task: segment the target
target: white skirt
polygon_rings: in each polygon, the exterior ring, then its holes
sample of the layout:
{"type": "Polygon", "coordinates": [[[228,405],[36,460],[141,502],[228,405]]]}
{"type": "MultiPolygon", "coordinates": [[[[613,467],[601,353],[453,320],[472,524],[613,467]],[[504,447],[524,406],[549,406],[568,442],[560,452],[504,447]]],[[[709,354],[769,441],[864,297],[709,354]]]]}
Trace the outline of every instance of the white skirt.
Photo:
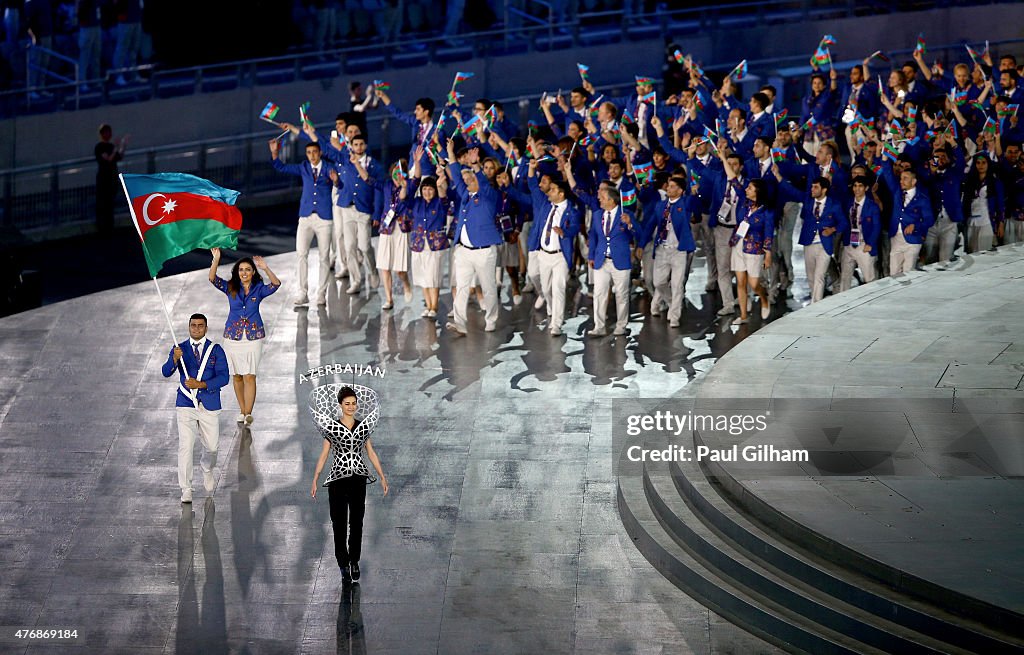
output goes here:
{"type": "Polygon", "coordinates": [[[250,340],[237,340],[225,339],[222,344],[229,364],[229,370],[232,375],[256,375],[261,358],[264,339],[250,340]]]}
{"type": "Polygon", "coordinates": [[[379,235],[376,259],[378,269],[400,272],[408,271],[408,259],[409,253],[408,234],[399,230],[396,225],[395,231],[390,234],[383,234],[379,235]]]}
{"type": "Polygon", "coordinates": [[[747,272],[748,276],[752,278],[759,278],[762,272],[764,261],[764,255],[754,255],[743,252],[743,241],[742,239],[734,245],[731,254],[731,270],[734,272],[747,272]]]}
{"type": "Polygon", "coordinates": [[[441,288],[442,268],[444,256],[448,249],[437,251],[432,251],[426,248],[421,252],[412,252],[412,283],[422,288],[441,288]]]}

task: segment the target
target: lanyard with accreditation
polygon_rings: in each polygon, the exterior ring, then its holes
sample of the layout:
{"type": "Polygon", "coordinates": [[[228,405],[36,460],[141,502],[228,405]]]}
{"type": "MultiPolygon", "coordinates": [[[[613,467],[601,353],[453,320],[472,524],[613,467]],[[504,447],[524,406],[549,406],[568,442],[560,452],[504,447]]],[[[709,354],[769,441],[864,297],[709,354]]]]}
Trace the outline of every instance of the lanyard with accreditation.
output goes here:
{"type": "MultiPolygon", "coordinates": [[[[204,340],[203,346],[206,350],[201,362],[195,379],[201,380],[204,372],[213,350],[212,344],[208,340],[204,340]]],[[[195,408],[199,410],[198,389],[187,389],[182,382],[179,382],[179,390],[187,397],[191,400],[195,408]]],[[[183,357],[180,361],[181,367],[187,379],[189,373],[185,367],[183,357]]]]}

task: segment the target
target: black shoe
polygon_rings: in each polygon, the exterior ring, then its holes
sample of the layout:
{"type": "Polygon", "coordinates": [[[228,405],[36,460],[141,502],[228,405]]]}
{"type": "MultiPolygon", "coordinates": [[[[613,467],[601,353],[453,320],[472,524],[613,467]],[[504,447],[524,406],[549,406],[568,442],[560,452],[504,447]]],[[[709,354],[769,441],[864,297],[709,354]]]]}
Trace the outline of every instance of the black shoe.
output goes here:
{"type": "Polygon", "coordinates": [[[350,574],[349,566],[346,565],[341,567],[342,576],[342,580],[343,584],[347,584],[352,581],[352,577],[350,574]]]}
{"type": "Polygon", "coordinates": [[[356,582],[360,580],[360,571],[358,563],[351,563],[350,565],[351,577],[352,581],[356,582]]]}

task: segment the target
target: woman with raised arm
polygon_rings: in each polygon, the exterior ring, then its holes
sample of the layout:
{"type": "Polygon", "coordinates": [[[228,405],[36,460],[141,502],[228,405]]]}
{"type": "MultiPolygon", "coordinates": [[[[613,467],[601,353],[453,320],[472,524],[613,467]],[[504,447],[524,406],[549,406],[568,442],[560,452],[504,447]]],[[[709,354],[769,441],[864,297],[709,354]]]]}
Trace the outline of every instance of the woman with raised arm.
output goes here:
{"type": "Polygon", "coordinates": [[[235,421],[249,425],[254,422],[253,409],[256,396],[256,374],[262,354],[262,346],[266,333],[260,311],[261,301],[279,289],[282,283],[271,270],[262,257],[244,257],[233,264],[230,280],[225,280],[216,275],[221,255],[220,248],[213,248],[209,281],[229,298],[229,312],[225,327],[223,347],[227,358],[240,413],[235,421]],[[258,270],[264,272],[271,283],[266,284],[258,270]]]}

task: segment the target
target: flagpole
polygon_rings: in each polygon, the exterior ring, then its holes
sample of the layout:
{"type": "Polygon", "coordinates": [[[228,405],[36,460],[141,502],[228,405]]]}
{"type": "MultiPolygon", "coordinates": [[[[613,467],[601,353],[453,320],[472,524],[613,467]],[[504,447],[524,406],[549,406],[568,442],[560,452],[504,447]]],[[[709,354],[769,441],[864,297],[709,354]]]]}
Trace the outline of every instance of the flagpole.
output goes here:
{"type": "MultiPolygon", "coordinates": [[[[134,209],[125,182],[123,178],[123,174],[119,173],[118,177],[125,195],[132,220],[133,225],[138,233],[148,263],[148,250],[144,241],[134,209]]],[[[156,288],[160,302],[161,309],[163,310],[173,342],[176,346],[178,344],[172,322],[166,306],[162,292],[155,276],[152,279],[156,288]]],[[[179,359],[179,364],[187,379],[188,374],[184,367],[183,361],[179,359]]]]}

